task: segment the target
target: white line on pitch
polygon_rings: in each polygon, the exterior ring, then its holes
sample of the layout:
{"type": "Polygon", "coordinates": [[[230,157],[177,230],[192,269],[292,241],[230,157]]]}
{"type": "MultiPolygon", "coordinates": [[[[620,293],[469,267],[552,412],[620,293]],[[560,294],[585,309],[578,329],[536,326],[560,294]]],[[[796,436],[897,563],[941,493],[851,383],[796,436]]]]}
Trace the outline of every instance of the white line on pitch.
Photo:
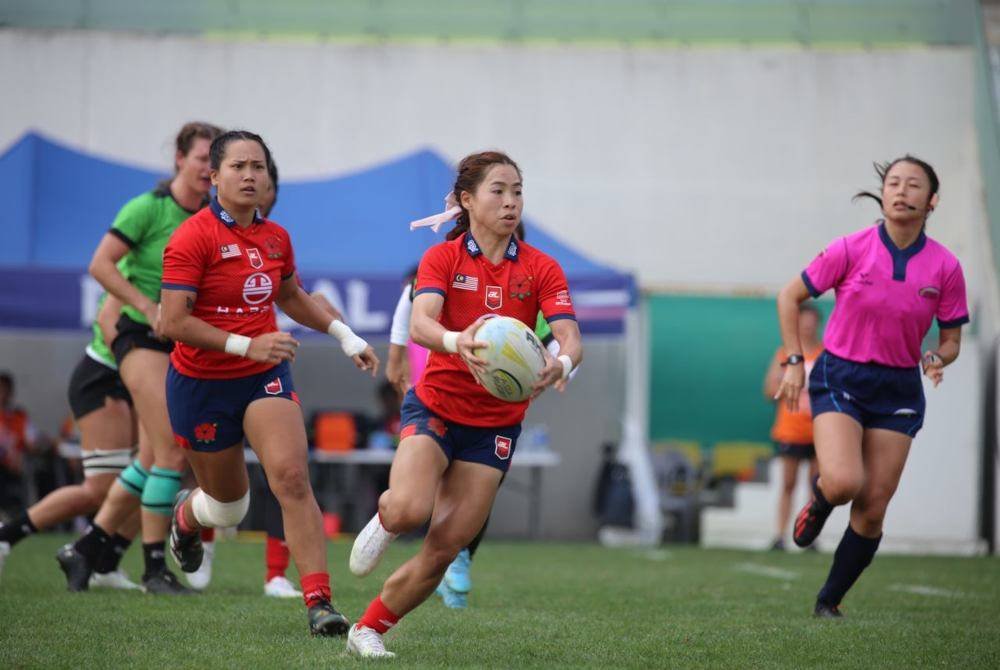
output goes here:
{"type": "Polygon", "coordinates": [[[746,562],[732,566],[734,570],[750,574],[788,581],[798,579],[800,575],[796,572],[775,567],[746,562]]]}
{"type": "Polygon", "coordinates": [[[888,587],[889,590],[894,591],[919,595],[939,597],[957,598],[966,597],[963,593],[956,591],[918,584],[893,584],[888,587]]]}
{"type": "Polygon", "coordinates": [[[653,561],[664,561],[673,558],[673,554],[667,550],[657,549],[659,550],[650,550],[638,553],[637,554],[638,557],[653,561]]]}

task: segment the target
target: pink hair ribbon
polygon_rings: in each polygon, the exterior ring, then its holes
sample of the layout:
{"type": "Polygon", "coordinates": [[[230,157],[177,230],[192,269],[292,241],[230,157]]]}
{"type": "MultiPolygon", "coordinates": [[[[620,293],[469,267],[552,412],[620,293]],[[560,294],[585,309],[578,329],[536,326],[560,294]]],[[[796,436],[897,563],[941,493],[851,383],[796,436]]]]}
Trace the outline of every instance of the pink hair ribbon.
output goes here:
{"type": "Polygon", "coordinates": [[[430,227],[436,234],[442,225],[457,218],[462,211],[455,198],[453,192],[449,192],[445,198],[445,211],[428,217],[410,222],[409,226],[411,231],[421,227],[430,227]]]}

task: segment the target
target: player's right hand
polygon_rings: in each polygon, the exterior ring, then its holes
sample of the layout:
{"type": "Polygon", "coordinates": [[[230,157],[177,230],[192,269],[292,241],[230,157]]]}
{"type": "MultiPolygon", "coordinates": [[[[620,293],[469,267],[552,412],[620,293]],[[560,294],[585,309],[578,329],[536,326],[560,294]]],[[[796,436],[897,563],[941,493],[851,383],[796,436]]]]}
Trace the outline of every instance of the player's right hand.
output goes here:
{"type": "Polygon", "coordinates": [[[800,395],[805,383],[805,375],[804,364],[801,363],[796,365],[786,365],[782,379],[774,399],[780,402],[784,401],[788,410],[796,413],[799,409],[799,403],[800,395]]]}
{"type": "Polygon", "coordinates": [[[299,342],[288,333],[282,332],[273,332],[252,338],[245,357],[258,362],[276,364],[285,361],[293,361],[299,342]]]}
{"type": "Polygon", "coordinates": [[[475,350],[484,348],[489,346],[489,343],[475,340],[474,335],[487,317],[483,316],[478,319],[461,332],[456,342],[458,353],[469,368],[474,373],[487,373],[487,361],[479,357],[475,354],[475,350]]]}
{"type": "Polygon", "coordinates": [[[156,337],[162,340],[165,340],[161,329],[160,306],[158,303],[153,303],[147,309],[143,310],[143,314],[147,320],[150,328],[156,337]]]}

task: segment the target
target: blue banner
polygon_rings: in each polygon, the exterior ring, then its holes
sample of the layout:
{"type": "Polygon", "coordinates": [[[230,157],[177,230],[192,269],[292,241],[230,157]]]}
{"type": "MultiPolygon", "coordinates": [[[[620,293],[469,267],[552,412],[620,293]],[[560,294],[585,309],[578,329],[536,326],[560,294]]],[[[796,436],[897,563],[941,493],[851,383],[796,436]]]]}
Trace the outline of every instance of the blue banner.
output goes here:
{"type": "MultiPolygon", "coordinates": [[[[29,268],[0,268],[0,328],[23,329],[80,330],[89,328],[96,314],[96,306],[102,290],[99,284],[84,271],[29,268]]],[[[395,307],[402,290],[401,280],[379,276],[333,276],[305,273],[301,278],[306,289],[311,292],[319,291],[338,309],[356,332],[367,337],[387,337],[395,307]]],[[[634,301],[634,287],[629,276],[598,276],[591,278],[570,278],[572,297],[582,330],[586,334],[616,335],[623,333],[626,311],[634,301]]],[[[301,330],[297,324],[281,314],[279,324],[282,329],[301,330]]]]}

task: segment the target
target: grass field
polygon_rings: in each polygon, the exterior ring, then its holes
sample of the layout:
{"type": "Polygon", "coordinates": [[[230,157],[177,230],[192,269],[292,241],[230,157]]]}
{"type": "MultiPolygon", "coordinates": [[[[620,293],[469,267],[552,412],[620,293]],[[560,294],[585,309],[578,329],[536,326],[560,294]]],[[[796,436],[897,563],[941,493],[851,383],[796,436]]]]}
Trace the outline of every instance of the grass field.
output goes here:
{"type": "MultiPolygon", "coordinates": [[[[610,550],[591,545],[486,542],[475,560],[469,610],[448,611],[436,597],[404,619],[387,637],[388,647],[398,653],[393,666],[426,667],[923,668],[1000,668],[1000,560],[879,556],[846,601],[844,621],[814,620],[810,615],[813,598],[828,569],[830,555],[780,554],[673,548],[658,550],[610,550]]],[[[0,578],[0,668],[269,668],[290,667],[313,668],[371,666],[346,655],[342,639],[310,639],[301,600],[279,601],[262,597],[263,542],[227,541],[219,544],[213,582],[204,594],[188,598],[157,598],[135,593],[99,591],[70,595],[53,556],[65,537],[46,535],[28,539],[16,548],[0,578]]],[[[330,560],[336,604],[354,621],[390,571],[417,548],[416,543],[396,543],[380,570],[364,581],[350,576],[346,567],[349,542],[331,543],[330,560]]],[[[140,552],[132,549],[124,565],[133,576],[140,572],[140,552]]]]}

